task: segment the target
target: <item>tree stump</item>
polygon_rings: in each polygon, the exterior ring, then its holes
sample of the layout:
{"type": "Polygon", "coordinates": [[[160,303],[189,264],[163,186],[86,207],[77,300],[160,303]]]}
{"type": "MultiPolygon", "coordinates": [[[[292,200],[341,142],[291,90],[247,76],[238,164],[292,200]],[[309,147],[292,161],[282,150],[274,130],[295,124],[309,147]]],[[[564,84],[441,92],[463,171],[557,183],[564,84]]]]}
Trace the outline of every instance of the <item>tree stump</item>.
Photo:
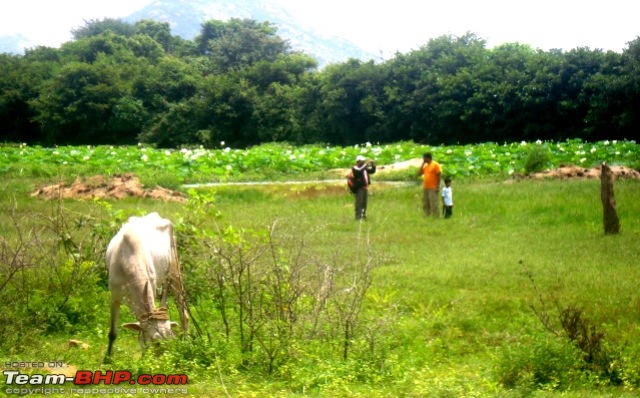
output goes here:
{"type": "Polygon", "coordinates": [[[601,168],[601,197],[603,208],[603,216],[604,230],[605,234],[617,234],[620,230],[620,223],[616,208],[616,204],[614,196],[613,184],[614,180],[612,172],[610,168],[606,163],[602,163],[601,168]]]}

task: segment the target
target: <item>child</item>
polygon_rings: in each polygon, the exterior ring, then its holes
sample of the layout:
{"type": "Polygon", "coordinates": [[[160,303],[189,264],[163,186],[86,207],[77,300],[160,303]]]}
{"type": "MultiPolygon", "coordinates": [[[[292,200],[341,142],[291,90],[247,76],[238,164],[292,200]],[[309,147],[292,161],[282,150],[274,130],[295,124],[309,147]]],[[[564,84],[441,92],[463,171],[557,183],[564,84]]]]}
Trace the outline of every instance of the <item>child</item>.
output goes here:
{"type": "Polygon", "coordinates": [[[447,177],[444,181],[445,181],[445,186],[442,191],[443,210],[444,218],[450,218],[452,215],[453,202],[452,195],[451,182],[451,178],[447,177]]]}

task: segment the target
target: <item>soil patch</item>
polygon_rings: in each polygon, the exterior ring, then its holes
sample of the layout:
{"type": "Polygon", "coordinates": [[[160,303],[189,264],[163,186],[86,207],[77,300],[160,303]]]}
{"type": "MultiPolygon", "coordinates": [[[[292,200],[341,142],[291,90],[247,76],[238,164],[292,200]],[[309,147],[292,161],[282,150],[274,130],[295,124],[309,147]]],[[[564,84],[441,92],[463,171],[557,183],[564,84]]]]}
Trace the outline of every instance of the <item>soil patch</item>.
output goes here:
{"type": "MultiPolygon", "coordinates": [[[[584,168],[573,165],[568,166],[562,166],[554,170],[549,170],[544,172],[534,173],[524,177],[527,178],[540,180],[547,179],[600,179],[601,175],[601,167],[584,168]]],[[[640,180],[640,171],[624,166],[610,166],[614,180],[621,179],[633,179],[640,180]]]]}
{"type": "Polygon", "coordinates": [[[101,198],[123,199],[128,197],[149,198],[165,201],[171,201],[184,203],[187,199],[185,195],[179,192],[160,187],[156,187],[151,189],[145,189],[140,182],[138,177],[131,173],[127,173],[123,175],[116,174],[109,181],[101,175],[85,178],[78,177],[70,186],[63,182],[42,187],[37,189],[31,193],[32,197],[40,197],[47,200],[62,198],[88,199],[101,198]]]}
{"type": "MultiPolygon", "coordinates": [[[[167,189],[159,186],[151,189],[145,189],[137,176],[131,173],[120,175],[115,175],[109,180],[100,175],[86,178],[78,177],[70,186],[63,182],[45,186],[37,189],[30,195],[34,197],[40,197],[47,200],[62,198],[88,199],[99,198],[111,198],[117,200],[130,197],[147,198],[184,203],[187,199],[186,195],[180,192],[167,189]]],[[[538,180],[551,179],[599,179],[601,174],[600,167],[586,168],[570,165],[560,167],[553,170],[516,177],[512,179],[534,179],[538,180]]],[[[346,184],[342,185],[323,187],[309,187],[296,191],[290,196],[303,198],[332,195],[346,192],[346,184]]],[[[383,173],[393,171],[400,171],[412,167],[416,168],[420,166],[422,159],[413,159],[408,161],[388,165],[378,166],[378,172],[383,173]]],[[[640,180],[640,171],[624,166],[610,166],[615,180],[620,178],[640,180]]],[[[336,174],[345,178],[351,169],[335,169],[336,174]]]]}

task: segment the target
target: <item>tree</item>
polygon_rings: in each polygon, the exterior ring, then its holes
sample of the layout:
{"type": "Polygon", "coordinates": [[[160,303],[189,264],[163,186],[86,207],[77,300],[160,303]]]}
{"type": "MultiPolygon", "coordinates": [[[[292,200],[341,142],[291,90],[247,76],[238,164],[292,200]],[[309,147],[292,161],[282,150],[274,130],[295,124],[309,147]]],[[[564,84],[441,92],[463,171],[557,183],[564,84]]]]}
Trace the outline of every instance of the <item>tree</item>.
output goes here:
{"type": "Polygon", "coordinates": [[[301,83],[306,77],[309,72],[317,66],[317,62],[305,54],[293,54],[279,56],[274,62],[262,61],[247,69],[242,73],[252,85],[255,85],[258,96],[255,103],[255,110],[252,117],[256,126],[256,133],[260,142],[277,141],[286,141],[300,143],[306,143],[303,126],[303,117],[302,100],[304,96],[304,89],[301,83]]]}
{"type": "Polygon", "coordinates": [[[0,54],[0,121],[0,141],[23,142],[32,144],[41,143],[42,139],[40,127],[34,120],[37,114],[36,110],[29,103],[38,97],[40,88],[43,82],[55,75],[59,66],[59,58],[56,49],[41,46],[25,50],[25,56],[14,56],[7,54],[0,54]]]}
{"type": "Polygon", "coordinates": [[[486,56],[485,42],[473,34],[468,33],[460,37],[448,35],[432,39],[418,50],[406,55],[399,55],[389,63],[390,75],[388,79],[391,83],[386,88],[387,101],[393,104],[388,124],[396,129],[399,137],[407,137],[420,142],[433,143],[445,143],[462,142],[474,139],[470,135],[472,131],[464,119],[470,116],[466,114],[468,101],[473,97],[477,84],[474,80],[474,69],[484,64],[486,56]]]}
{"type": "Polygon", "coordinates": [[[28,121],[33,115],[27,102],[33,97],[29,94],[29,90],[25,80],[25,72],[28,67],[27,63],[20,57],[7,54],[0,54],[0,118],[3,122],[0,125],[0,142],[26,142],[31,143],[37,139],[37,125],[34,125],[28,121]]]}
{"type": "MultiPolygon", "coordinates": [[[[150,61],[143,57],[136,57],[131,47],[135,48],[136,38],[128,39],[108,31],[96,36],[74,42],[65,43],[60,50],[64,63],[54,76],[45,81],[39,89],[39,96],[30,103],[38,113],[34,119],[40,124],[46,144],[134,144],[145,120],[145,111],[140,100],[132,97],[132,81],[148,67],[150,61]]],[[[156,42],[151,45],[159,48],[156,42]]]]}
{"type": "Polygon", "coordinates": [[[169,53],[171,49],[172,37],[170,27],[168,22],[160,22],[148,19],[147,19],[137,21],[134,25],[135,33],[139,35],[145,35],[151,38],[159,44],[165,52],[169,53]]]}
{"type": "Polygon", "coordinates": [[[621,135],[627,138],[635,137],[640,129],[640,36],[628,43],[628,47],[623,51],[622,58],[623,62],[622,69],[622,80],[621,84],[626,100],[621,114],[619,123],[621,135]]]}
{"type": "Polygon", "coordinates": [[[105,18],[101,20],[96,19],[84,20],[84,25],[72,30],[71,32],[74,40],[79,40],[99,35],[107,31],[111,31],[115,34],[128,37],[136,33],[136,28],[131,23],[123,22],[121,19],[105,18]]]}
{"type": "Polygon", "coordinates": [[[198,135],[204,125],[202,104],[196,98],[185,101],[168,104],[166,111],[158,114],[151,125],[140,135],[140,141],[153,144],[161,148],[174,148],[183,145],[187,145],[199,143],[210,145],[210,141],[211,137],[207,135],[198,135]]]}
{"type": "Polygon", "coordinates": [[[145,142],[153,143],[160,147],[174,147],[180,145],[199,143],[210,145],[223,141],[234,147],[244,147],[261,143],[256,132],[255,120],[253,117],[258,96],[254,87],[249,84],[247,80],[238,76],[228,75],[221,75],[207,77],[199,87],[195,95],[186,101],[170,104],[167,112],[159,114],[152,126],[141,135],[141,139],[145,142]]]}
{"type": "Polygon", "coordinates": [[[320,131],[312,133],[326,142],[343,145],[349,145],[371,141],[377,141],[377,136],[383,123],[383,116],[380,112],[384,82],[384,76],[381,69],[376,67],[373,60],[365,63],[355,59],[351,59],[343,64],[331,65],[321,72],[318,78],[319,86],[319,101],[313,112],[312,118],[319,121],[314,126],[320,131]]]}
{"type": "Polygon", "coordinates": [[[286,54],[289,50],[289,45],[276,34],[276,28],[268,22],[259,23],[254,20],[233,18],[227,22],[215,20],[210,20],[203,23],[201,34],[195,40],[200,54],[208,56],[218,71],[223,73],[233,70],[237,70],[254,64],[260,61],[274,61],[279,55],[286,54]]]}

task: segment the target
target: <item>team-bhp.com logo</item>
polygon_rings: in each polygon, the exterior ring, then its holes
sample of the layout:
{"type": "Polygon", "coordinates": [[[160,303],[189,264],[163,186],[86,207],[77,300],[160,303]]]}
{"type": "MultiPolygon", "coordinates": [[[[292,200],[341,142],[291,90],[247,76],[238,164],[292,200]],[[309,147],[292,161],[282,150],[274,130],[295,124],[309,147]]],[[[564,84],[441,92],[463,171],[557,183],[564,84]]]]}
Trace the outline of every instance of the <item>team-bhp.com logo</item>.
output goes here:
{"type": "Polygon", "coordinates": [[[130,371],[123,370],[109,371],[93,371],[83,370],[77,371],[72,377],[64,374],[27,374],[17,370],[4,370],[3,373],[6,378],[5,383],[5,393],[22,395],[29,394],[42,394],[46,395],[72,393],[81,394],[134,394],[138,393],[149,394],[188,394],[186,387],[179,387],[186,385],[188,381],[188,376],[184,374],[169,375],[165,374],[142,374],[134,377],[130,371]]]}

